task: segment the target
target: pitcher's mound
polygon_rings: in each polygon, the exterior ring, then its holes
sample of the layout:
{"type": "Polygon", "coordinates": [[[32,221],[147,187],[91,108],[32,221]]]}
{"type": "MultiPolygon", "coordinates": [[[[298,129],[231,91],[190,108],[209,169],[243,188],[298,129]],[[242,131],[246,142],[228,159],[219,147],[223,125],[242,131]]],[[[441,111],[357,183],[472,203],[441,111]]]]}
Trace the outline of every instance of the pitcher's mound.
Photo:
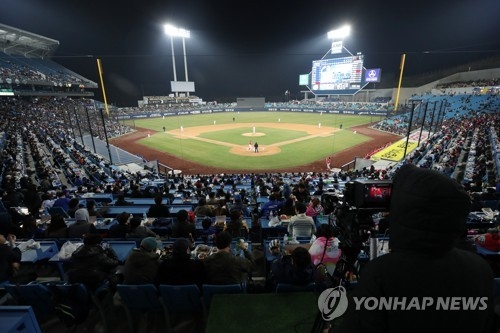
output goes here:
{"type": "Polygon", "coordinates": [[[255,153],[253,147],[252,150],[248,150],[248,146],[240,146],[234,147],[230,149],[230,152],[237,155],[248,156],[252,156],[256,157],[261,156],[277,154],[281,152],[280,148],[276,146],[260,146],[259,144],[259,152],[255,153]]]}
{"type": "Polygon", "coordinates": [[[249,132],[241,134],[244,136],[251,137],[258,137],[266,135],[265,133],[258,132],[254,133],[252,132],[249,132]]]}

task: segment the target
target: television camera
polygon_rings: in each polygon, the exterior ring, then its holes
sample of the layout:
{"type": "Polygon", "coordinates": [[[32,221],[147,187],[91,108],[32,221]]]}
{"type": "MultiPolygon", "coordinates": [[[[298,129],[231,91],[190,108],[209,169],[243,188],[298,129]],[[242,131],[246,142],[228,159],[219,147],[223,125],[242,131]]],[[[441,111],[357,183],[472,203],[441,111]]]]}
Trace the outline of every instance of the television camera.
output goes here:
{"type": "Polygon", "coordinates": [[[340,247],[342,250],[342,258],[336,266],[334,277],[335,283],[341,283],[349,273],[359,277],[359,263],[358,259],[362,250],[366,250],[370,247],[367,244],[370,237],[376,233],[373,215],[375,214],[389,211],[392,191],[392,181],[384,180],[355,180],[346,183],[343,195],[329,200],[334,202],[332,213],[336,222],[335,228],[340,242],[340,247]]]}

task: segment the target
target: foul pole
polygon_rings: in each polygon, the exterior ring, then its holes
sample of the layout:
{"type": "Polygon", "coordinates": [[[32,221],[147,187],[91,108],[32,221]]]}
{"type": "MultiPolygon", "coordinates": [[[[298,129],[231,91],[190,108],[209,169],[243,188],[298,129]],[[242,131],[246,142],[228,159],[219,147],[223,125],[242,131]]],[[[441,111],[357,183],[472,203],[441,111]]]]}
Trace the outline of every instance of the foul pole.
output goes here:
{"type": "Polygon", "coordinates": [[[395,104],[394,111],[395,112],[396,112],[398,108],[399,98],[402,80],[403,75],[404,67],[405,62],[406,54],[403,54],[401,58],[400,71],[399,81],[398,86],[395,104]]]}
{"type": "Polygon", "coordinates": [[[102,68],[100,59],[97,59],[97,63],[100,80],[102,89],[103,96],[105,108],[106,115],[109,117],[109,112],[107,100],[102,74],[102,68]]]}

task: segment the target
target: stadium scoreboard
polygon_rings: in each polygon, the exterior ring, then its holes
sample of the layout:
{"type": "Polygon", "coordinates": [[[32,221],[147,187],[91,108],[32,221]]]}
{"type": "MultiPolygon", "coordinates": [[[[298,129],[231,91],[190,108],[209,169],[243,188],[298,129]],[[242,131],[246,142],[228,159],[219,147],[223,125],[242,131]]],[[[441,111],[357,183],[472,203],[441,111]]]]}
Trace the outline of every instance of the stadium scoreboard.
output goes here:
{"type": "Polygon", "coordinates": [[[336,94],[353,94],[362,89],[364,83],[363,70],[363,64],[364,56],[360,54],[352,56],[317,60],[313,61],[312,66],[310,86],[311,91],[317,95],[336,94]]]}

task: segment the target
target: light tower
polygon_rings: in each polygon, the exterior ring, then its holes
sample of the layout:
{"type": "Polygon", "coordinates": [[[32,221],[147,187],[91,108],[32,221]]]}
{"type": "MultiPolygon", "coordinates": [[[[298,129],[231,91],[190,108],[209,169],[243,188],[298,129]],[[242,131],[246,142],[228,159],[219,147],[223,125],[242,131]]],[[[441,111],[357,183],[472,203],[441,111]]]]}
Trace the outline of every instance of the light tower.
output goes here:
{"type": "Polygon", "coordinates": [[[188,96],[190,91],[194,91],[194,84],[192,85],[192,89],[190,89],[191,85],[189,83],[188,79],[187,62],[185,42],[185,38],[190,38],[190,31],[185,29],[175,27],[170,24],[164,24],[164,33],[170,36],[171,47],[173,67],[174,80],[172,86],[173,87],[172,91],[178,96],[178,91],[186,92],[188,96]],[[185,79],[186,85],[178,85],[175,62],[173,39],[175,37],[182,37],[183,51],[184,62],[185,74],[185,79]]]}

